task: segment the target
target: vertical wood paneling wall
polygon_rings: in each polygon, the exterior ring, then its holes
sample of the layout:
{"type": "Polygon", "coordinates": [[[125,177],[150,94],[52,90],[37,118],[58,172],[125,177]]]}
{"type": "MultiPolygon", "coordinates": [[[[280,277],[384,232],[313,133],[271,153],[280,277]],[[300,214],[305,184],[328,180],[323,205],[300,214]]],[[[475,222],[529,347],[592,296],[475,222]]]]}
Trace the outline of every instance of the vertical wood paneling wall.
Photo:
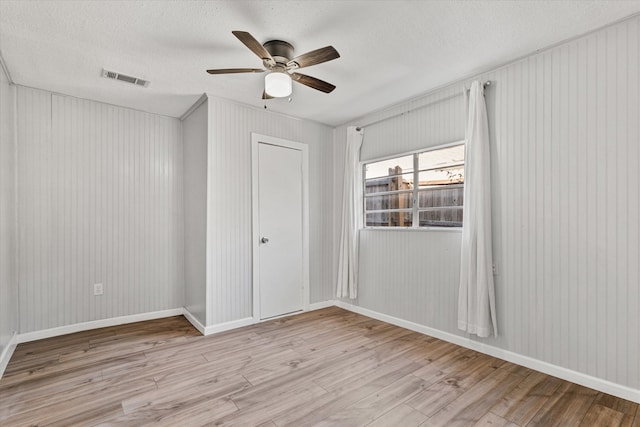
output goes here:
{"type": "Polygon", "coordinates": [[[95,320],[181,307],[183,303],[183,224],[181,124],[179,120],[18,86],[18,221],[20,328],[22,333],[95,320]],[[93,283],[103,283],[104,296],[93,296],[93,283]]]}
{"type": "MultiPolygon", "coordinates": [[[[15,86],[9,85],[9,80],[0,65],[0,356],[7,347],[14,332],[18,331],[17,296],[17,284],[16,227],[16,216],[15,141],[15,119],[16,115],[15,100],[15,86]]],[[[0,359],[0,366],[4,362],[0,359]]]]}
{"type": "MultiPolygon", "coordinates": [[[[483,340],[490,345],[625,386],[640,390],[640,243],[639,214],[640,182],[639,83],[640,16],[534,55],[478,77],[493,83],[486,96],[490,125],[492,152],[494,258],[497,266],[496,287],[500,337],[483,340]]],[[[361,234],[361,253],[359,298],[356,305],[461,336],[456,326],[459,257],[461,233],[449,231],[413,232],[364,230],[361,234]]],[[[367,127],[362,152],[365,159],[452,141],[464,135],[464,122],[450,100],[441,105],[425,108],[404,116],[367,127]]],[[[334,155],[337,178],[334,216],[334,243],[338,240],[345,127],[336,129],[334,155]]],[[[461,83],[390,110],[358,120],[355,124],[366,123],[438,97],[445,98],[462,87],[461,83]]]]}
{"type": "Polygon", "coordinates": [[[309,146],[310,248],[310,303],[332,299],[333,278],[329,269],[333,257],[331,236],[333,203],[332,148],[332,128],[309,121],[296,119],[223,100],[209,97],[208,191],[209,195],[208,213],[207,282],[208,289],[207,326],[245,318],[252,316],[252,251],[251,164],[251,132],[305,143],[309,146]]]}
{"type": "Polygon", "coordinates": [[[425,97],[413,100],[405,104],[393,107],[370,116],[366,118],[364,124],[374,122],[371,126],[365,127],[365,133],[366,143],[362,143],[361,160],[366,161],[425,148],[463,140],[464,136],[465,108],[463,95],[463,84],[456,87],[451,87],[425,97]],[[389,120],[377,121],[391,116],[395,116],[389,120]]]}
{"type": "Polygon", "coordinates": [[[184,301],[185,307],[202,325],[206,325],[206,272],[207,186],[208,104],[205,100],[202,104],[189,114],[182,122],[183,135],[184,207],[184,270],[185,274],[184,285],[184,301]]]}

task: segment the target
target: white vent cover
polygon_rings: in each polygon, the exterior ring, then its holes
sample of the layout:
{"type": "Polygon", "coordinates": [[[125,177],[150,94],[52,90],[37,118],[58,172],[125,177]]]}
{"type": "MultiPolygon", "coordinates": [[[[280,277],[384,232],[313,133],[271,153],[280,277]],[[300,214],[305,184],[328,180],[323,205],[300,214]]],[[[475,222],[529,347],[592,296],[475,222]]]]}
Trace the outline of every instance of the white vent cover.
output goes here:
{"type": "Polygon", "coordinates": [[[106,78],[118,80],[136,85],[138,86],[147,87],[149,86],[150,82],[147,80],[142,79],[126,75],[112,71],[110,71],[103,69],[102,72],[102,76],[106,78]]]}

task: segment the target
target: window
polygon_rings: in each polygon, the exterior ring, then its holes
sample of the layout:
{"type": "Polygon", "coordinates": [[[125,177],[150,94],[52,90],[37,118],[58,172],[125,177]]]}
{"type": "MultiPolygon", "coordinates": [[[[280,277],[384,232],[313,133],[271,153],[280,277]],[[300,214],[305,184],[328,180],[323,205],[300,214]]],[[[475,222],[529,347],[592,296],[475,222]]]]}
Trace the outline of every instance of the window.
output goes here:
{"type": "Polygon", "coordinates": [[[464,163],[464,143],[433,149],[364,164],[364,223],[366,227],[461,227],[463,219],[464,163]]]}

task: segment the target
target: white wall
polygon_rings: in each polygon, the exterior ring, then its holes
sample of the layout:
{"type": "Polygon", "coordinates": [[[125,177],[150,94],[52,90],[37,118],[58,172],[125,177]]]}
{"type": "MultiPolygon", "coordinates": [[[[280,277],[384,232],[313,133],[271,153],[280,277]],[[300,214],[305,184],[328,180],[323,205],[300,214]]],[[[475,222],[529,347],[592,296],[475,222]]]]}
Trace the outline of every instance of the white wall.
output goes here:
{"type": "Polygon", "coordinates": [[[95,320],[182,307],[183,303],[183,245],[181,124],[179,120],[18,86],[18,220],[20,332],[24,333],[95,320]],[[93,283],[104,283],[104,296],[93,296],[93,283]]]}
{"type": "Polygon", "coordinates": [[[2,374],[4,364],[9,361],[1,357],[1,355],[9,356],[8,347],[14,334],[18,329],[17,300],[16,243],[16,220],[15,137],[15,86],[10,85],[8,77],[0,63],[0,375],[2,374]]]}
{"type": "MultiPolygon", "coordinates": [[[[493,83],[486,96],[490,122],[492,153],[494,256],[499,275],[495,278],[500,336],[483,341],[493,346],[633,389],[640,389],[640,288],[639,284],[640,230],[638,225],[640,148],[639,67],[640,16],[478,76],[493,83]]],[[[456,325],[460,232],[411,232],[366,230],[361,235],[361,279],[358,306],[461,336],[456,325]]],[[[448,142],[462,138],[465,126],[458,111],[462,96],[365,128],[363,158],[370,158],[448,142]]],[[[447,99],[463,86],[458,84],[354,122],[362,124],[442,98],[447,99]]],[[[342,176],[345,127],[336,128],[334,154],[336,177],[342,176]]],[[[335,185],[334,245],[339,237],[340,177],[335,185]]]]}
{"type": "Polygon", "coordinates": [[[301,142],[309,145],[310,213],[310,298],[311,303],[332,299],[333,279],[329,267],[333,258],[331,233],[333,204],[332,187],[332,129],[327,126],[304,120],[300,120],[220,99],[209,97],[209,108],[208,193],[209,191],[207,267],[208,293],[207,326],[252,317],[252,281],[251,132],[301,142]]]}
{"type": "Polygon", "coordinates": [[[185,276],[184,285],[185,307],[202,325],[206,325],[206,272],[207,184],[208,104],[205,98],[203,103],[188,115],[182,122],[183,134],[184,203],[184,248],[185,276]]]}

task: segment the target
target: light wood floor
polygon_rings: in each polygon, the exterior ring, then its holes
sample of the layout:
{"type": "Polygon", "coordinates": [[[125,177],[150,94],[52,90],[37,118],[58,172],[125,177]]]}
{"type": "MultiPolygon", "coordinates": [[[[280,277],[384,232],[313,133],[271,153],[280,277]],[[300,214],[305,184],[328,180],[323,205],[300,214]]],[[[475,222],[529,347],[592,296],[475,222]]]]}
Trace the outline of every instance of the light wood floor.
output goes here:
{"type": "Polygon", "coordinates": [[[52,425],[56,426],[93,425],[137,426],[147,424],[178,426],[221,425],[258,426],[329,426],[447,426],[451,425],[534,426],[640,426],[639,405],[401,328],[333,307],[264,323],[204,338],[181,316],[73,334],[19,345],[0,383],[0,426],[52,425]]]}

